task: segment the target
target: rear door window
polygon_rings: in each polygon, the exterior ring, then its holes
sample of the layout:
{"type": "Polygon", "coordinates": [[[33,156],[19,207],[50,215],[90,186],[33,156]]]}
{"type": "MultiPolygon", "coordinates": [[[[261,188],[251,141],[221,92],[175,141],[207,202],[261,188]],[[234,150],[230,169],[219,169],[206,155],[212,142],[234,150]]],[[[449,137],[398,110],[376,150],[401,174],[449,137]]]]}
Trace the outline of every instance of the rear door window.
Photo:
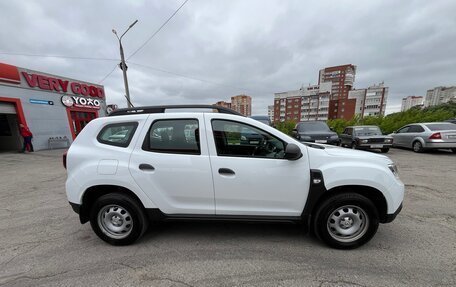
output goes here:
{"type": "Polygon", "coordinates": [[[199,127],[197,119],[168,119],[166,120],[158,120],[153,122],[145,141],[143,145],[143,150],[155,152],[167,153],[190,154],[201,154],[200,150],[199,127]]]}
{"type": "Polygon", "coordinates": [[[411,127],[410,125],[410,129],[406,132],[411,133],[417,133],[424,132],[424,128],[419,125],[412,125],[411,127]]]}
{"type": "Polygon", "coordinates": [[[138,125],[138,122],[131,122],[127,123],[121,123],[109,124],[104,127],[100,132],[97,137],[98,142],[109,145],[121,147],[128,147],[138,125]]]}

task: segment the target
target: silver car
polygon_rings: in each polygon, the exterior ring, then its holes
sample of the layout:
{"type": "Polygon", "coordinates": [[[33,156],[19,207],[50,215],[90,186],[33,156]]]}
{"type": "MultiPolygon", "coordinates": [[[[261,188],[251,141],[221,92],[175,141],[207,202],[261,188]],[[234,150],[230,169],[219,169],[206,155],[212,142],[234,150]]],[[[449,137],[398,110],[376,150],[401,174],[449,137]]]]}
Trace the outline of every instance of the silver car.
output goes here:
{"type": "Polygon", "coordinates": [[[414,152],[421,152],[428,149],[451,149],[453,153],[456,153],[456,124],[445,122],[433,122],[431,123],[416,123],[407,125],[399,129],[392,134],[389,135],[393,137],[393,146],[412,148],[414,152]]]}

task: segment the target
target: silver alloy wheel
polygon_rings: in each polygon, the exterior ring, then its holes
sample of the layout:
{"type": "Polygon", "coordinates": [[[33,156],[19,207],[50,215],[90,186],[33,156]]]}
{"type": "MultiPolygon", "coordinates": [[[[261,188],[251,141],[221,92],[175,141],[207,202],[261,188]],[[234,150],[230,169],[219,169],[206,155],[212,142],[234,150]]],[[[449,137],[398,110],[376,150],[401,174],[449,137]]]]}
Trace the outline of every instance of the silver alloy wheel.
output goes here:
{"type": "Polygon", "coordinates": [[[355,241],[359,239],[366,233],[369,226],[369,218],[366,212],[361,208],[357,206],[349,205],[339,207],[332,212],[327,221],[327,229],[331,237],[338,241],[347,243],[355,241]]]}
{"type": "Polygon", "coordinates": [[[102,232],[108,236],[114,239],[123,239],[127,237],[131,232],[133,225],[133,221],[131,216],[129,212],[124,208],[118,205],[107,205],[100,209],[98,213],[97,219],[98,225],[102,232]]]}
{"type": "Polygon", "coordinates": [[[422,147],[422,144],[418,141],[416,141],[413,145],[413,150],[416,152],[420,151],[422,147]]]}

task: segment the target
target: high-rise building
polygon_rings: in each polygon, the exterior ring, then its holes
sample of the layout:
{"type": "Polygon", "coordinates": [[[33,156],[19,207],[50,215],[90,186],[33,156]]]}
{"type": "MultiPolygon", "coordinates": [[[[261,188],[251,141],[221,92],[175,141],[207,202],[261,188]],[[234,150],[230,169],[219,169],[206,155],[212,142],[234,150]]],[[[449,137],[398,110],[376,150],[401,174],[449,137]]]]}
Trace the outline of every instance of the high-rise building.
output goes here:
{"type": "Polygon", "coordinates": [[[319,84],[330,82],[331,84],[332,82],[331,97],[329,104],[328,117],[330,119],[342,118],[348,120],[352,118],[355,113],[355,107],[356,103],[354,99],[348,99],[348,94],[350,90],[352,90],[354,84],[356,72],[356,66],[351,64],[329,67],[320,70],[319,75],[319,84]]]}
{"type": "MultiPolygon", "coordinates": [[[[381,84],[371,86],[366,89],[356,89],[349,91],[348,96],[348,100],[354,102],[354,115],[360,115],[361,117],[368,116],[373,116],[384,115],[386,107],[388,95],[388,89],[390,88],[384,86],[384,83],[379,83],[381,84]]],[[[344,114],[345,110],[344,102],[347,103],[347,101],[342,101],[342,104],[337,108],[344,114]]],[[[353,117],[351,115],[350,119],[353,117]]]]}
{"type": "Polygon", "coordinates": [[[402,99],[401,111],[406,111],[413,107],[418,106],[423,106],[424,102],[424,97],[420,96],[409,96],[402,99]]]}
{"type": "Polygon", "coordinates": [[[274,122],[274,105],[268,105],[268,117],[271,122],[274,122]]]}
{"type": "Polygon", "coordinates": [[[231,97],[231,109],[232,109],[246,116],[251,116],[252,100],[250,96],[246,95],[239,95],[231,97]]]}
{"type": "Polygon", "coordinates": [[[424,107],[427,107],[441,104],[451,102],[456,102],[456,86],[447,87],[439,86],[441,87],[436,87],[427,91],[424,103],[424,107]]]}
{"type": "Polygon", "coordinates": [[[274,104],[274,121],[276,122],[288,120],[300,121],[319,120],[323,121],[328,119],[328,109],[331,92],[332,83],[328,82],[320,85],[314,85],[306,87],[302,87],[301,89],[278,93],[275,93],[274,104]]]}

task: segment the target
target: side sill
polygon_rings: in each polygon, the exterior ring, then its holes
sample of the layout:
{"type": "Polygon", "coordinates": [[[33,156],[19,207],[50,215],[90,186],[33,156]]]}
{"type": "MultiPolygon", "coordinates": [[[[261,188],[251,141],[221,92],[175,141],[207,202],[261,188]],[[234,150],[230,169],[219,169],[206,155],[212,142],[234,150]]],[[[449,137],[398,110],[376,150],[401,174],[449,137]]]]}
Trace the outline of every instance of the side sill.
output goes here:
{"type": "Polygon", "coordinates": [[[302,221],[301,216],[263,216],[241,215],[218,215],[196,214],[166,214],[162,213],[159,209],[146,209],[146,212],[149,219],[156,222],[159,221],[220,221],[243,222],[266,222],[271,223],[275,222],[280,223],[298,223],[302,221]]]}

